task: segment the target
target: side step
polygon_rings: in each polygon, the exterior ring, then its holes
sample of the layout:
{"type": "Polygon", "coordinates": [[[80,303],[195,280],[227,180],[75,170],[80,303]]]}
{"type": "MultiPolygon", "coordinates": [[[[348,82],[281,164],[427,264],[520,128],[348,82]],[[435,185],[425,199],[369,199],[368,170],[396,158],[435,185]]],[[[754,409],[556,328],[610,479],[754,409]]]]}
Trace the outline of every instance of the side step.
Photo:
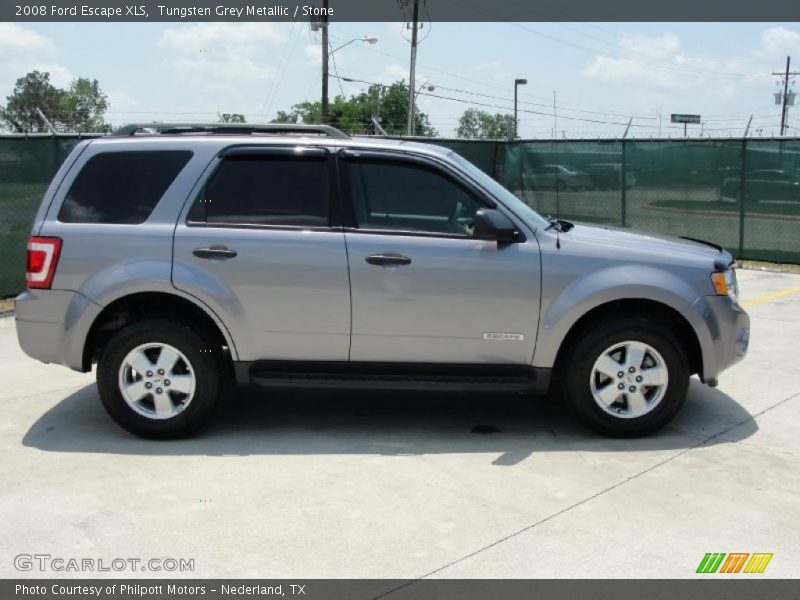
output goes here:
{"type": "Polygon", "coordinates": [[[301,363],[281,361],[236,362],[237,380],[241,383],[249,383],[266,387],[285,388],[370,389],[392,389],[408,391],[427,391],[435,389],[453,391],[528,393],[542,393],[548,389],[550,369],[538,369],[523,365],[436,365],[426,364],[305,362],[301,363]]]}

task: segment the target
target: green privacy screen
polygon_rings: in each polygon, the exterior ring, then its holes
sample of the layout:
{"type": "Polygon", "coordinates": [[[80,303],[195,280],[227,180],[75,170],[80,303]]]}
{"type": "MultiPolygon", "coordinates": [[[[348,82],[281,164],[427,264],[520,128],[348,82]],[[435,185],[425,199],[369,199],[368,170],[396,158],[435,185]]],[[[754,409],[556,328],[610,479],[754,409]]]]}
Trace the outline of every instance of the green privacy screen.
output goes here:
{"type": "MultiPolygon", "coordinates": [[[[578,221],[705,239],[730,249],[738,258],[800,264],[800,138],[774,140],[658,140],[536,141],[494,142],[436,139],[431,142],[453,149],[496,179],[542,214],[578,221]]],[[[77,136],[39,137],[0,136],[0,296],[14,295],[24,288],[24,259],[26,240],[41,197],[58,167],[79,140],[77,136]]]]}

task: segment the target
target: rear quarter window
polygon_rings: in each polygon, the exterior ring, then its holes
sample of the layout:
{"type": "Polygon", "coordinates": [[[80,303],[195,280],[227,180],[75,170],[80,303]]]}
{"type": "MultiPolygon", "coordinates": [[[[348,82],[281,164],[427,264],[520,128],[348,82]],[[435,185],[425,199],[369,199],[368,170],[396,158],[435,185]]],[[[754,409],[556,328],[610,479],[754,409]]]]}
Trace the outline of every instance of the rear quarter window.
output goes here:
{"type": "Polygon", "coordinates": [[[85,164],[68,191],[58,216],[58,221],[70,223],[139,224],[145,222],[165,192],[193,155],[191,151],[131,151],[102,153],[95,155],[85,164]]]}

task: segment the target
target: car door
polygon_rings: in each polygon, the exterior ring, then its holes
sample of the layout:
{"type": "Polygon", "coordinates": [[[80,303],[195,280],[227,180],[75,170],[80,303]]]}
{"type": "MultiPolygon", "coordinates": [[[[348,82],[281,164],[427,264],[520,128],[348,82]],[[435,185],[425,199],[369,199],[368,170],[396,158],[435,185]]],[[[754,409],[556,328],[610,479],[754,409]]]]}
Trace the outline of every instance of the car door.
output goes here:
{"type": "Polygon", "coordinates": [[[343,228],[335,222],[335,166],[327,149],[303,146],[287,147],[231,147],[210,166],[210,174],[196,189],[176,228],[174,240],[173,285],[198,298],[217,313],[232,335],[239,360],[316,360],[347,361],[350,331],[350,294],[343,228]]]}
{"type": "Polygon", "coordinates": [[[495,204],[466,180],[435,160],[396,153],[346,151],[341,152],[340,171],[352,210],[345,235],[349,258],[352,304],[351,361],[419,363],[531,364],[537,330],[540,293],[540,264],[538,243],[530,233],[519,243],[505,244],[472,238],[472,221],[476,210],[495,204]]]}

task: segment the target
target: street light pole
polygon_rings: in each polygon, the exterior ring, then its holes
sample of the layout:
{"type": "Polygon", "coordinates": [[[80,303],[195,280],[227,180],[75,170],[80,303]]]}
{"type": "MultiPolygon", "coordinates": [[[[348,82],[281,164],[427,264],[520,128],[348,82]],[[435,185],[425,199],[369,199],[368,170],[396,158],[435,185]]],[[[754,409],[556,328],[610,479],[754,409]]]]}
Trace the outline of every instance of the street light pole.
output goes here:
{"type": "Polygon", "coordinates": [[[658,132],[659,137],[661,137],[662,133],[662,116],[661,114],[658,110],[654,109],[653,110],[658,116],[658,121],[659,125],[658,132]]]}
{"type": "Polygon", "coordinates": [[[329,77],[329,51],[328,28],[328,0],[323,0],[323,14],[321,17],[322,41],[322,77],[321,124],[328,124],[329,118],[328,116],[329,102],[328,81],[329,77]]]}
{"type": "Polygon", "coordinates": [[[516,139],[518,136],[518,85],[527,85],[527,79],[515,79],[514,84],[514,138],[516,139]]]}

